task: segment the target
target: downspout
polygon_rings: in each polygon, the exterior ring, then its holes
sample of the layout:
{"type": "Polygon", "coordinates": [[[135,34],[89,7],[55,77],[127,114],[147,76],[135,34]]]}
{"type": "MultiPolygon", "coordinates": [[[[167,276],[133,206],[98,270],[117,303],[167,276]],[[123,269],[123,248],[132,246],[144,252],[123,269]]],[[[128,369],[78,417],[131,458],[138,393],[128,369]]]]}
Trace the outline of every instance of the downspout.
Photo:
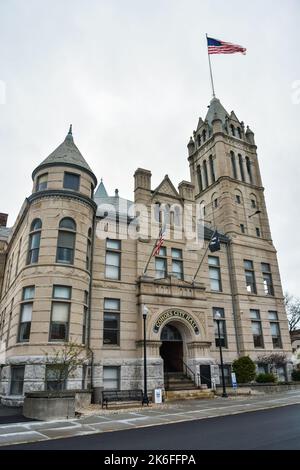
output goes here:
{"type": "Polygon", "coordinates": [[[88,331],[87,338],[87,346],[91,354],[91,388],[93,388],[93,376],[94,354],[90,346],[91,344],[91,317],[92,299],[93,277],[93,272],[94,250],[95,242],[96,220],[96,210],[93,216],[92,235],[91,246],[90,273],[89,291],[88,306],[88,324],[87,333],[88,331]]]}
{"type": "Polygon", "coordinates": [[[235,329],[235,335],[236,339],[237,351],[238,357],[240,354],[240,345],[238,333],[238,323],[237,316],[236,299],[234,291],[234,284],[233,267],[231,250],[232,242],[230,238],[226,246],[227,250],[227,256],[228,268],[230,285],[232,302],[233,317],[235,329]]]}

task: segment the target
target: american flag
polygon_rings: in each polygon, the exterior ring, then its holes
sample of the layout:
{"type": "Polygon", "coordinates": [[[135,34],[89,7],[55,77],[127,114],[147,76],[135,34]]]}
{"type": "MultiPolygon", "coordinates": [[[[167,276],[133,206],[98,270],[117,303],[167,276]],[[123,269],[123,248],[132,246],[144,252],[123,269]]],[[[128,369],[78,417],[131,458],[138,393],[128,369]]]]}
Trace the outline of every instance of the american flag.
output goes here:
{"type": "Polygon", "coordinates": [[[226,42],[212,38],[208,37],[207,36],[208,54],[230,54],[238,52],[240,52],[245,55],[246,53],[246,48],[242,47],[242,46],[226,42]]]}
{"type": "Polygon", "coordinates": [[[159,234],[159,236],[156,242],[155,246],[153,250],[152,256],[157,256],[159,253],[160,249],[164,242],[166,233],[165,233],[166,231],[165,226],[163,226],[160,231],[159,234]]]}

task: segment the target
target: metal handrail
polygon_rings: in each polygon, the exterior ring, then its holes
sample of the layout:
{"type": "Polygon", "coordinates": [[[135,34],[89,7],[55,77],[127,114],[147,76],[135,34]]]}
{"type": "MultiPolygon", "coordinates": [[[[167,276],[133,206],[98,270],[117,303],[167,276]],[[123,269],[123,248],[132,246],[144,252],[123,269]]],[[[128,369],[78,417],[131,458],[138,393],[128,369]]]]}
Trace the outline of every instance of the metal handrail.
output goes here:
{"type": "MultiPolygon", "coordinates": [[[[204,381],[211,380],[209,377],[203,376],[203,375],[199,373],[195,373],[182,359],[181,361],[183,374],[192,379],[194,383],[197,387],[200,387],[201,383],[201,378],[206,380],[204,381]]],[[[165,369],[164,372],[165,381],[165,385],[166,391],[169,387],[169,381],[170,375],[175,372],[173,372],[165,369]]]]}
{"type": "Polygon", "coordinates": [[[192,378],[194,383],[196,384],[196,376],[193,370],[182,360],[183,370],[186,376],[193,376],[190,378],[192,378]]]}

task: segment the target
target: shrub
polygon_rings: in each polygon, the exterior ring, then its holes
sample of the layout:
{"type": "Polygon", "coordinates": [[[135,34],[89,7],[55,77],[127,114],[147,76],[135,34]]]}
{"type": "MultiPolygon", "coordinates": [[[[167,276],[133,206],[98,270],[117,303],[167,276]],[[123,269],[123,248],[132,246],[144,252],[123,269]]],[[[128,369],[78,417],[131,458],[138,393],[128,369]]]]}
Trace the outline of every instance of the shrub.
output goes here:
{"type": "Polygon", "coordinates": [[[256,368],[255,364],[251,359],[249,356],[244,356],[239,358],[233,362],[232,367],[233,371],[236,375],[237,383],[246,383],[254,380],[256,373],[256,368]]]}
{"type": "Polygon", "coordinates": [[[300,381],[300,370],[298,369],[294,370],[293,369],[291,376],[292,374],[292,380],[295,381],[300,381]]]}
{"type": "Polygon", "coordinates": [[[256,376],[256,382],[259,383],[272,383],[276,382],[276,377],[271,373],[261,373],[256,376]]]}

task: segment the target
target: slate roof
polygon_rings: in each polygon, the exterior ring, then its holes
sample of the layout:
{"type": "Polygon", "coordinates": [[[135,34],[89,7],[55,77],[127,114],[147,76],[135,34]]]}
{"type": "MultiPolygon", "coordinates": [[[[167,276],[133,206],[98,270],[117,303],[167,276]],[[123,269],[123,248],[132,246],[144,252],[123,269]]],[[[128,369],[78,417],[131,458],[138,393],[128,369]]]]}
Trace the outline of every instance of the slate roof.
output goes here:
{"type": "Polygon", "coordinates": [[[47,166],[62,165],[77,167],[81,169],[85,170],[93,176],[96,184],[97,182],[96,178],[92,170],[88,164],[75,144],[72,133],[72,127],[71,125],[69,131],[64,141],[34,170],[32,177],[36,174],[36,172],[42,168],[47,166]]]}
{"type": "MultiPolygon", "coordinates": [[[[108,196],[108,194],[102,180],[101,181],[96,191],[94,196],[94,200],[98,207],[97,212],[97,217],[103,217],[107,215],[112,215],[116,214],[120,217],[128,218],[129,216],[129,208],[134,204],[133,201],[128,200],[124,198],[120,197],[117,190],[116,191],[114,196],[108,196]]],[[[130,218],[134,218],[131,214],[130,218]]]]}
{"type": "Polygon", "coordinates": [[[214,120],[215,112],[222,121],[224,125],[225,124],[225,120],[229,115],[228,113],[223,106],[218,98],[213,98],[210,103],[208,112],[205,119],[206,119],[209,125],[211,125],[213,118],[214,120]]]}

